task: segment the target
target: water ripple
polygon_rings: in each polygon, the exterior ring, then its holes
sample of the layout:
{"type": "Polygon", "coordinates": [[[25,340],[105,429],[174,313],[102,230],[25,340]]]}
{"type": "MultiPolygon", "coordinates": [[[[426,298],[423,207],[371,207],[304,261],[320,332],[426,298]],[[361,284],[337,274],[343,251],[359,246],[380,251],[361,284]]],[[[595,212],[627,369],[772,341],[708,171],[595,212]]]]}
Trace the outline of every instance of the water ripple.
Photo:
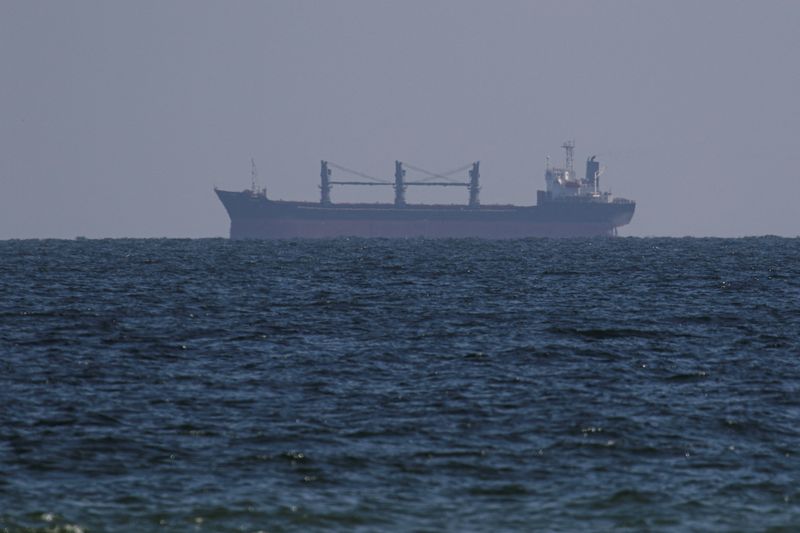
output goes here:
{"type": "Polygon", "coordinates": [[[365,240],[254,242],[171,240],[0,241],[0,531],[20,531],[560,530],[792,530],[800,528],[800,429],[800,240],[767,237],[747,239],[624,239],[487,241],[365,240]]]}

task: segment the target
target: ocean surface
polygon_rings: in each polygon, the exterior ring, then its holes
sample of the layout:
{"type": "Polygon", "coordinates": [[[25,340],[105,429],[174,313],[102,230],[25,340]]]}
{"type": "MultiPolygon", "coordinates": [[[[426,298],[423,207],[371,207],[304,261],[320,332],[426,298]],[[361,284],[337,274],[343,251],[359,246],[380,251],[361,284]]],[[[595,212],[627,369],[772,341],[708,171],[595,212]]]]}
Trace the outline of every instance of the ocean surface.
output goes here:
{"type": "Polygon", "coordinates": [[[273,531],[800,531],[800,240],[767,237],[740,239],[434,240],[340,240],[265,242],[209,240],[0,241],[0,532],[273,531]]]}

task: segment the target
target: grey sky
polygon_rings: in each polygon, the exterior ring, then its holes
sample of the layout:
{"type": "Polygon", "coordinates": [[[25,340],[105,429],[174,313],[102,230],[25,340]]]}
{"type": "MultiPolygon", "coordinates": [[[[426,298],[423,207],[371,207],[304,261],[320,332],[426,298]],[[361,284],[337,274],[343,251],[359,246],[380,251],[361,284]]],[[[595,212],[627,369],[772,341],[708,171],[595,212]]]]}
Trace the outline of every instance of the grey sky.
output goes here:
{"type": "MultiPolygon", "coordinates": [[[[272,198],[317,200],[319,160],[324,158],[374,175],[391,176],[395,158],[440,172],[481,159],[482,203],[534,204],[536,189],[542,188],[545,156],[561,160],[560,143],[574,137],[579,161],[596,152],[608,169],[602,180],[616,194],[637,200],[637,212],[625,235],[800,235],[800,155],[800,2],[712,1],[350,1],[56,1],[0,0],[0,238],[87,236],[91,237],[226,236],[229,222],[211,187],[241,190],[249,185],[251,156],[272,198]]],[[[408,201],[466,202],[464,191],[410,190],[408,201]]],[[[334,189],[334,200],[391,200],[391,190],[369,190],[334,189]]]]}

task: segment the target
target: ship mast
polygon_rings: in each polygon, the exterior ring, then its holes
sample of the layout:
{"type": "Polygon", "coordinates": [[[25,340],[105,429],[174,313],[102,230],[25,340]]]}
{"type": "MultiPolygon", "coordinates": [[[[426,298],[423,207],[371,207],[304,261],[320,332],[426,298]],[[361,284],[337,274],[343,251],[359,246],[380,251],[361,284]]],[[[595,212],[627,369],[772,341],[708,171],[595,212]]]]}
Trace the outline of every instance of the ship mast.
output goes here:
{"type": "Polygon", "coordinates": [[[562,147],[565,151],[565,168],[568,173],[568,178],[574,177],[574,151],[575,145],[574,140],[570,140],[564,143],[562,147]]]}

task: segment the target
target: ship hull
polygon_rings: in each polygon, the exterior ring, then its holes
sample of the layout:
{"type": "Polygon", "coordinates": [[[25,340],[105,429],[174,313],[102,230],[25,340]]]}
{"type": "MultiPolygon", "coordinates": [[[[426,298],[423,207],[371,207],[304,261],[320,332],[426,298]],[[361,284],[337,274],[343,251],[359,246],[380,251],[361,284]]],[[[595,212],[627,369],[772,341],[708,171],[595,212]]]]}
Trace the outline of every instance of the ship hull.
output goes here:
{"type": "Polygon", "coordinates": [[[483,206],[475,208],[450,205],[410,205],[399,208],[389,204],[337,204],[328,206],[307,202],[274,201],[247,193],[216,190],[217,194],[231,217],[230,238],[235,239],[267,239],[357,237],[409,238],[417,237],[438,238],[466,238],[507,239],[537,237],[585,237],[614,235],[616,228],[629,223],[636,205],[632,202],[549,202],[543,205],[529,207],[507,206],[483,206]]]}

